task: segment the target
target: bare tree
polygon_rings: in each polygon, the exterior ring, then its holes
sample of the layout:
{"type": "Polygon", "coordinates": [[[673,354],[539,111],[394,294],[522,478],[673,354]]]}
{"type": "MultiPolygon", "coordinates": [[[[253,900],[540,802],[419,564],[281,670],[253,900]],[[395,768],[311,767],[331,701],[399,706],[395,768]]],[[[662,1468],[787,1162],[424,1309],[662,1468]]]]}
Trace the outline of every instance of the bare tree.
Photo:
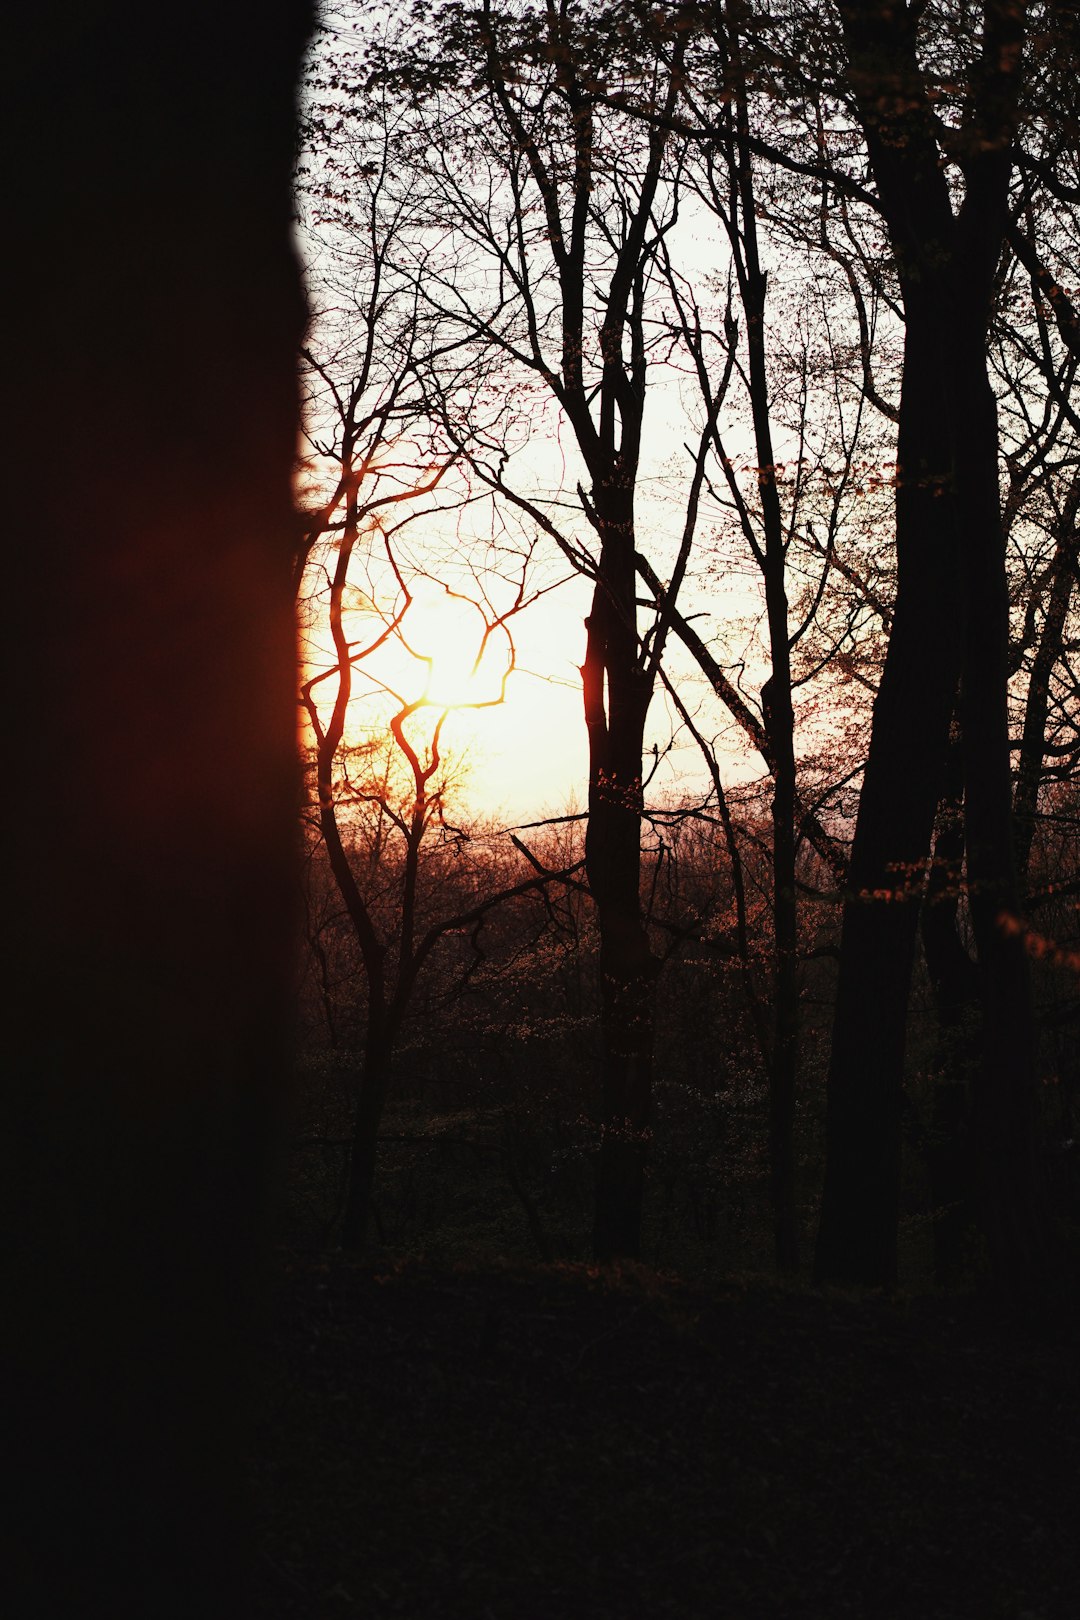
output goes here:
{"type": "MultiPolygon", "coordinates": [[[[444,867],[446,850],[459,849],[468,836],[448,819],[442,735],[450,709],[477,709],[502,701],[514,664],[507,623],[525,602],[523,585],[512,607],[478,632],[478,662],[485,642],[501,631],[506,641],[506,656],[492,696],[449,706],[425,690],[412,698],[377,682],[391,702],[388,723],[392,746],[388,768],[371,773],[371,747],[349,749],[347,735],[356,677],[390,637],[407,644],[412,593],[394,556],[390,537],[383,536],[400,593],[385,622],[361,648],[348,639],[344,612],[350,564],[361,536],[355,496],[348,502],[344,529],[338,539],[329,593],[329,623],[335,662],[306,679],[300,694],[314,740],[314,817],[359,949],[363,975],[364,1023],[363,1062],[356,1077],[353,1140],[341,1240],[344,1247],[359,1251],[366,1241],[375,1171],[378,1132],[386,1100],[393,1053],[421,974],[446,937],[477,928],[494,907],[542,888],[557,875],[531,873],[495,892],[439,895],[432,877],[444,867]],[[363,837],[366,811],[374,814],[374,836],[363,837]]],[[[375,758],[387,758],[375,744],[375,758]]]]}
{"type": "Polygon", "coordinates": [[[309,103],[309,139],[315,158],[304,179],[308,222],[329,236],[311,271],[319,301],[305,363],[309,488],[301,513],[296,571],[307,643],[301,701],[313,754],[310,823],[319,835],[360,956],[353,1001],[362,1012],[362,1055],[354,1079],[353,1137],[341,1238],[344,1247],[359,1251],[366,1241],[380,1127],[395,1049],[421,974],[448,936],[478,927],[494,906],[541,889],[550,879],[531,871],[493,893],[462,881],[462,861],[453,858],[457,884],[444,883],[447,851],[460,858],[468,835],[448,817],[452,779],[443,737],[450,712],[499,705],[515,667],[512,620],[542,592],[530,586],[531,542],[497,547],[497,577],[478,576],[461,548],[461,521],[476,505],[461,472],[462,451],[432,419],[420,377],[420,289],[394,262],[408,208],[393,186],[392,126],[385,121],[369,130],[348,191],[348,230],[342,231],[337,174],[343,149],[324,150],[326,109],[316,91],[309,103]],[[420,585],[432,586],[463,610],[484,692],[449,698],[442,692],[415,598],[420,585]],[[430,532],[454,519],[459,555],[438,554],[430,532]],[[422,558],[409,554],[408,535],[420,524],[425,534],[422,558]]]}
{"type": "MultiPolygon", "coordinates": [[[[649,629],[638,628],[635,498],[640,474],[649,364],[665,335],[654,326],[658,245],[675,221],[678,154],[664,129],[647,130],[609,109],[598,81],[600,73],[637,75],[642,66],[623,17],[605,10],[579,15],[567,4],[517,9],[486,5],[475,16],[451,12],[441,37],[383,62],[386,78],[412,106],[413,133],[397,147],[402,185],[425,199],[412,261],[431,313],[432,391],[449,426],[462,419],[456,397],[461,378],[480,375],[469,396],[490,404],[484,454],[475,410],[468,420],[473,468],[500,496],[526,512],[593,584],[581,681],[591,757],[586,868],[599,919],[604,1049],[595,1248],[604,1259],[639,1251],[645,1154],[649,1131],[655,963],[640,905],[645,722],[671,624],[671,606],[659,606],[649,629]],[[546,395],[573,444],[577,510],[592,535],[575,534],[560,505],[522,484],[507,449],[509,432],[539,406],[546,395]]],[[[691,489],[668,597],[672,605],[690,553],[703,472],[703,447],[692,458],[691,489]]],[[[670,110],[677,100],[679,76],[654,61],[643,69],[656,107],[670,110]]]]}

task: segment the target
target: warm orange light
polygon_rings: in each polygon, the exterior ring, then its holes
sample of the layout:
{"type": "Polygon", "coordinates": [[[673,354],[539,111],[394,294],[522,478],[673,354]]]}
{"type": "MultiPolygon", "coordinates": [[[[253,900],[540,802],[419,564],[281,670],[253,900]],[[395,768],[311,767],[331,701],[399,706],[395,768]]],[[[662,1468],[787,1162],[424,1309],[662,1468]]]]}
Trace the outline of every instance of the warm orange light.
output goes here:
{"type": "MultiPolygon", "coordinates": [[[[515,821],[565,809],[570,799],[583,793],[587,775],[587,750],[578,667],[584,652],[584,621],[590,593],[579,581],[531,603],[499,625],[498,615],[512,605],[505,592],[493,607],[471,579],[455,595],[433,580],[409,578],[408,601],[377,609],[374,590],[358,589],[345,597],[343,626],[355,659],[352,669],[353,700],[346,723],[345,743],[355,747],[383,733],[389,741],[391,717],[407,708],[406,735],[425,750],[438,723],[442,759],[453,767],[463,811],[515,821]]],[[[317,609],[304,625],[305,659],[310,675],[328,671],[312,692],[326,720],[334,701],[333,652],[317,609]]]]}

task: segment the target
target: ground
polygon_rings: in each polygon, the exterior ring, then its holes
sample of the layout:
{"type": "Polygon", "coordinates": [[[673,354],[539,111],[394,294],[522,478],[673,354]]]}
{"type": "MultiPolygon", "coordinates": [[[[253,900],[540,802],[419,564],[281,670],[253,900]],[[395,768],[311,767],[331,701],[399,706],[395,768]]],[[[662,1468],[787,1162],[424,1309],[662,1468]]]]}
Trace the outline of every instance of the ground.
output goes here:
{"type": "Polygon", "coordinates": [[[1070,1336],[997,1321],[969,1300],[855,1298],[734,1277],[705,1287],[639,1269],[612,1276],[581,1266],[460,1266],[425,1261],[357,1263],[333,1252],[286,1251],[281,1262],[272,1344],[261,1382],[253,1473],[258,1542],[252,1608],[260,1620],[403,1616],[411,1620],[637,1620],[649,1616],[732,1620],[1073,1620],[1080,1611],[1080,1377],[1070,1336]]]}

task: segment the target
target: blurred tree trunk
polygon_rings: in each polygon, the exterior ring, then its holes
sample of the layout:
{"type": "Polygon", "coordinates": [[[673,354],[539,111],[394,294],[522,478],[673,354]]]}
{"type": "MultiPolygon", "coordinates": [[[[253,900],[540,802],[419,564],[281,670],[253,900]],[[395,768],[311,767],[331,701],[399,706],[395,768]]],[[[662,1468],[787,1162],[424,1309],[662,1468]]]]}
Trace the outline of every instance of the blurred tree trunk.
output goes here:
{"type": "Polygon", "coordinates": [[[159,1618],[236,1615],[242,1553],[240,1478],[245,1348],[276,1105],[288,1058],[296,771],[291,472],[298,425],[295,355],[305,318],[290,236],[295,84],[308,18],[303,2],[223,0],[168,10],[92,2],[20,9],[8,20],[4,72],[9,131],[7,309],[14,313],[6,360],[9,617],[3,645],[21,791],[5,796],[5,1193],[20,1242],[7,1312],[16,1433],[7,1439],[9,1614],[159,1618]]]}

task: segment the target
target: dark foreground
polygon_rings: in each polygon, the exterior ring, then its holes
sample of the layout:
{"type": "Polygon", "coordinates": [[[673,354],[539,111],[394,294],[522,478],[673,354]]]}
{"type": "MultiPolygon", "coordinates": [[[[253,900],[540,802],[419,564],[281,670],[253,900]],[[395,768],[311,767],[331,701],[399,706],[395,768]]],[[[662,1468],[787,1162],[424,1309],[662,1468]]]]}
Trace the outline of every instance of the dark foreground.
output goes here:
{"type": "Polygon", "coordinates": [[[335,1256],[288,1259],[264,1390],[254,1475],[260,1538],[252,1606],[258,1617],[405,1616],[412,1620],[559,1620],[562,1616],[615,1617],[863,1617],[878,1620],[1073,1620],[1080,1611],[1080,1383],[1073,1349],[1065,1340],[1018,1334],[941,1300],[903,1304],[812,1295],[737,1280],[706,1291],[641,1272],[609,1280],[581,1268],[486,1270],[356,1265],[335,1256]]]}

